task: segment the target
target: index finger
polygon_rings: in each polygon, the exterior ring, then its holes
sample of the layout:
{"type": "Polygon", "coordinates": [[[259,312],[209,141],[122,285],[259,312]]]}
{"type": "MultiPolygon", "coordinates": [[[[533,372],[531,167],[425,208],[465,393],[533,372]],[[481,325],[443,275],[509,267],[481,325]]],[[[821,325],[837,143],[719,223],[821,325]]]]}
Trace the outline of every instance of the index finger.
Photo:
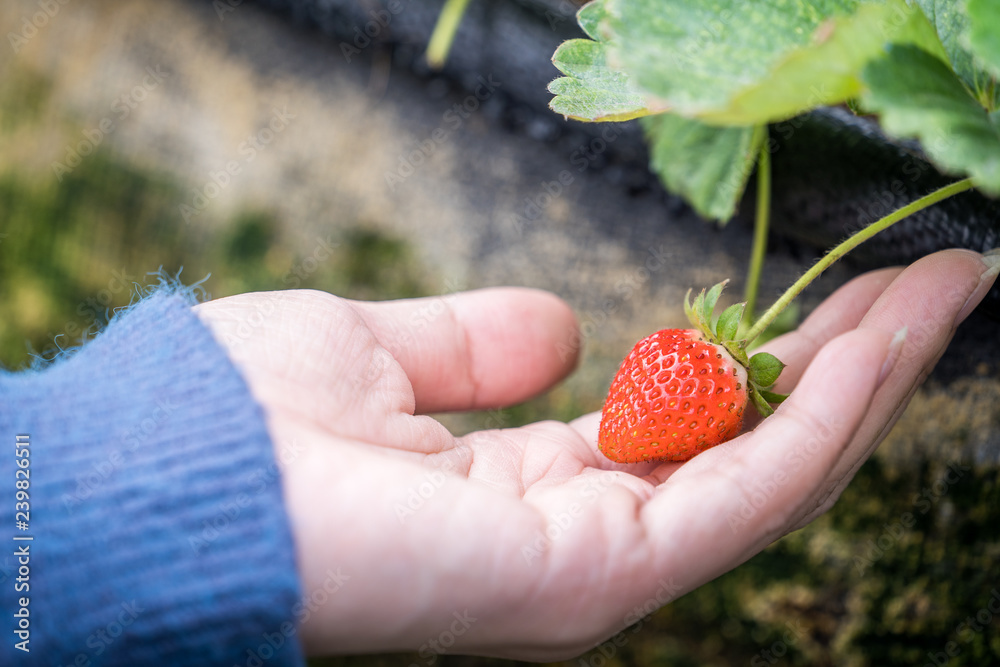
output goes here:
{"type": "Polygon", "coordinates": [[[799,387],[777,411],[752,432],[702,453],[680,467],[660,488],[660,492],[643,508],[643,520],[648,534],[657,536],[667,561],[685,560],[667,565],[676,572],[691,572],[698,585],[740,564],[786,532],[819,487],[823,486],[844,450],[851,441],[869,406],[892,335],[881,331],[855,330],[842,335],[822,348],[802,377],[799,387]],[[678,555],[677,544],[685,545],[678,555]]]}
{"type": "Polygon", "coordinates": [[[984,256],[971,251],[954,249],[935,253],[916,262],[900,274],[872,307],[858,327],[862,329],[892,331],[907,327],[908,332],[897,362],[873,398],[870,408],[854,440],[844,453],[833,472],[831,488],[817,503],[814,511],[804,517],[803,523],[827,509],[838,497],[849,481],[899,419],[915,392],[945,351],[959,323],[990,289],[1000,268],[998,255],[984,256]]]}

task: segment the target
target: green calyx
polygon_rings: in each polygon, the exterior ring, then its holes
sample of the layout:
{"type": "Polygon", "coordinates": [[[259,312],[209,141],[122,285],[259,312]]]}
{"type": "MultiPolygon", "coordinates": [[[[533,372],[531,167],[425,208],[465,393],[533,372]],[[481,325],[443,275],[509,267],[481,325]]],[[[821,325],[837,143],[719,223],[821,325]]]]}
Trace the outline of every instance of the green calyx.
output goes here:
{"type": "Polygon", "coordinates": [[[714,312],[718,301],[729,280],[725,280],[700,293],[691,300],[691,289],[685,294],[684,305],[685,313],[693,326],[705,336],[708,341],[723,346],[747,371],[750,399],[762,417],[770,416],[774,411],[771,405],[781,403],[787,396],[770,391],[785,365],[773,355],[761,352],[748,357],[747,348],[752,339],[739,338],[739,327],[747,303],[739,303],[729,306],[716,319],[714,312]]]}

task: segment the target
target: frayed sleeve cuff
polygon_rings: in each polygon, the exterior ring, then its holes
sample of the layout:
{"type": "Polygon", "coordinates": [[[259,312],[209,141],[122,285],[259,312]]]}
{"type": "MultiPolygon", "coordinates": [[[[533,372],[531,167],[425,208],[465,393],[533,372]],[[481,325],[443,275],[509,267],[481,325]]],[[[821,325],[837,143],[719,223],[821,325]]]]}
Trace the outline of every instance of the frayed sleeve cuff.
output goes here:
{"type": "Polygon", "coordinates": [[[280,476],[262,411],[224,352],[191,310],[185,294],[165,289],[139,302],[79,351],[43,369],[0,376],[0,478],[7,480],[0,487],[0,540],[7,543],[0,556],[0,595],[5,615],[0,664],[85,665],[303,665],[293,611],[301,596],[288,518],[283,503],[280,476]],[[15,469],[29,472],[22,487],[27,505],[15,506],[15,469]],[[16,508],[28,509],[28,516],[14,517],[16,508]]]}

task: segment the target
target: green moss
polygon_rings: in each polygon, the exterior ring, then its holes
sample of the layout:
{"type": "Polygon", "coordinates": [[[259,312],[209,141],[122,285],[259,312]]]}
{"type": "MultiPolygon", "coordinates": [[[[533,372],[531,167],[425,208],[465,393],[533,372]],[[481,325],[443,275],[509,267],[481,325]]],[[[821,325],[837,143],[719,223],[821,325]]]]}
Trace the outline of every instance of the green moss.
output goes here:
{"type": "Polygon", "coordinates": [[[0,336],[0,363],[15,368],[28,360],[27,348],[49,357],[56,349],[77,344],[84,332],[106,323],[110,309],[130,303],[133,282],[143,282],[146,272],[163,268],[174,271],[182,264],[183,254],[179,230],[170,223],[170,205],[178,190],[161,176],[132,170],[99,151],[59,181],[9,169],[0,174],[0,211],[5,237],[0,240],[0,306],[7,315],[0,336]]]}
{"type": "Polygon", "coordinates": [[[225,259],[234,264],[246,264],[262,261],[277,237],[277,233],[274,216],[258,211],[240,214],[233,223],[232,228],[225,243],[225,259]]]}
{"type": "MultiPolygon", "coordinates": [[[[274,212],[251,208],[240,210],[229,220],[219,220],[206,210],[195,224],[185,224],[179,206],[186,202],[182,185],[172,176],[136,166],[112,151],[106,142],[59,178],[48,170],[38,173],[0,156],[0,330],[0,367],[20,368],[36,357],[51,358],[64,348],[76,346],[102,328],[115,309],[131,302],[135,286],[150,283],[149,274],[162,270],[174,275],[183,270],[182,280],[189,284],[211,275],[203,287],[214,297],[249,291],[305,287],[327,290],[351,298],[382,299],[429,295],[428,274],[406,242],[380,232],[375,225],[335,220],[329,235],[303,243],[285,232],[285,225],[274,212]]],[[[46,114],[51,84],[23,67],[8,67],[0,88],[0,139],[16,129],[20,136],[42,135],[52,131],[38,120],[46,114]]],[[[72,126],[72,121],[63,117],[58,121],[72,126]]]]}
{"type": "Polygon", "coordinates": [[[371,228],[359,227],[348,231],[344,236],[342,253],[343,265],[340,279],[360,298],[384,299],[389,295],[393,298],[411,298],[428,294],[409,245],[404,241],[389,237],[371,228]]]}
{"type": "Polygon", "coordinates": [[[146,284],[149,274],[162,269],[174,275],[183,269],[183,279],[189,283],[211,275],[204,288],[215,297],[241,292],[296,287],[322,289],[352,298],[375,299],[410,297],[433,293],[426,285],[423,271],[406,242],[382,234],[369,226],[348,226],[344,232],[338,230],[300,250],[282,232],[282,223],[273,212],[248,209],[221,223],[202,215],[198,225],[185,225],[178,213],[184,190],[170,177],[134,167],[101,148],[60,181],[11,170],[0,172],[0,216],[5,234],[0,239],[0,307],[7,315],[0,324],[0,364],[11,369],[29,363],[32,353],[49,359],[62,348],[74,346],[105,324],[114,309],[130,303],[134,284],[146,284]]]}
{"type": "Polygon", "coordinates": [[[0,132],[8,132],[17,128],[21,123],[31,122],[41,115],[49,101],[52,89],[52,83],[50,79],[31,69],[21,66],[8,66],[2,70],[0,78],[0,132]]]}

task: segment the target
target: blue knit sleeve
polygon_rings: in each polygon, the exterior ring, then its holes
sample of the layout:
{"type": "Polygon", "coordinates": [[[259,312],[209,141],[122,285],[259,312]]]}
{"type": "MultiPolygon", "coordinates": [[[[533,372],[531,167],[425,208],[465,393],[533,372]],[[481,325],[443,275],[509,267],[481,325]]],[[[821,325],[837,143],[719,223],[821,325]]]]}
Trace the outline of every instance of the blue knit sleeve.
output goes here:
{"type": "Polygon", "coordinates": [[[42,370],[13,374],[0,372],[0,545],[0,595],[4,618],[0,628],[0,665],[225,665],[301,665],[302,659],[293,611],[300,599],[292,538],[282,499],[281,482],[263,415],[226,355],[180,294],[162,291],[141,301],[75,354],[42,370]]]}

